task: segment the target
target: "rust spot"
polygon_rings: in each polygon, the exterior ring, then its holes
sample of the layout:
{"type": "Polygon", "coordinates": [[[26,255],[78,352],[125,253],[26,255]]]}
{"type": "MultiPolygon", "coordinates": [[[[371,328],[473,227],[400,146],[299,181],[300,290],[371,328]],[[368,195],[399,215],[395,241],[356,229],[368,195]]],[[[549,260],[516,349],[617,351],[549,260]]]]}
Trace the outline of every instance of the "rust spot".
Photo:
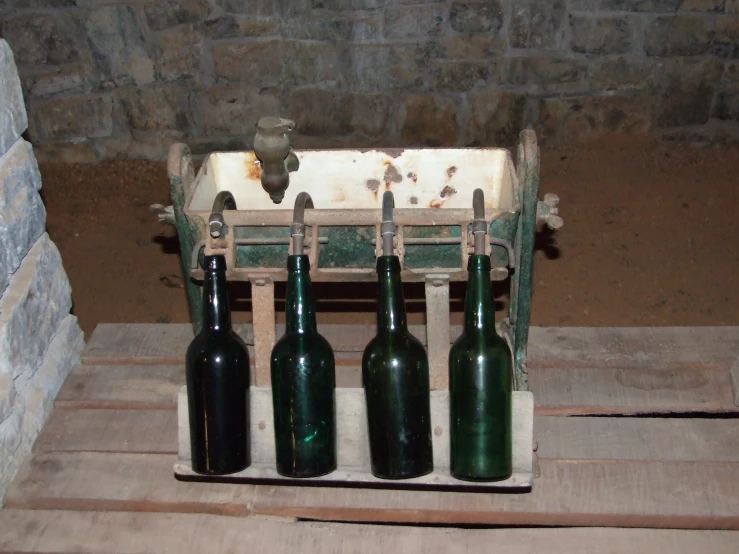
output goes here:
{"type": "Polygon", "coordinates": [[[404,180],[402,176],[394,165],[391,164],[387,166],[384,176],[384,182],[388,185],[393,182],[398,183],[404,180]]]}
{"type": "Polygon", "coordinates": [[[245,160],[244,162],[247,179],[252,180],[261,180],[262,171],[260,163],[253,152],[250,152],[245,155],[245,160]]]}
{"type": "Polygon", "coordinates": [[[443,203],[443,201],[437,199],[433,199],[429,204],[429,207],[432,208],[437,209],[442,207],[443,203]]]}
{"type": "Polygon", "coordinates": [[[415,183],[417,183],[417,174],[413,173],[414,172],[409,172],[407,175],[407,177],[413,181],[415,183]]]}
{"type": "Polygon", "coordinates": [[[448,185],[446,185],[440,192],[440,198],[446,198],[451,196],[457,193],[455,189],[448,185]]]}
{"type": "Polygon", "coordinates": [[[447,169],[447,178],[451,179],[453,176],[457,171],[457,167],[456,166],[452,166],[447,169]]]}
{"type": "Polygon", "coordinates": [[[411,196],[409,200],[412,205],[414,205],[418,204],[418,198],[415,196],[411,196]]]}
{"type": "Polygon", "coordinates": [[[375,179],[368,179],[366,182],[366,187],[370,190],[375,193],[379,190],[380,182],[379,180],[375,179]]]}

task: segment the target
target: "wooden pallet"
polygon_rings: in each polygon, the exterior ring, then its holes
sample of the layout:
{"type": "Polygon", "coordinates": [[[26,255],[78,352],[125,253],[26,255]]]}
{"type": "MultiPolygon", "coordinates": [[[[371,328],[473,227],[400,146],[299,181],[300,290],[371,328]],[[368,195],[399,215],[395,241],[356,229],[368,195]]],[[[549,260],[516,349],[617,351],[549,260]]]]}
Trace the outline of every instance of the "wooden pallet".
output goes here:
{"type": "MultiPolygon", "coordinates": [[[[192,335],[188,325],[105,325],[97,327],[83,356],[84,363],[73,370],[59,394],[54,411],[5,498],[6,508],[0,512],[0,552],[203,552],[245,548],[275,551],[335,552],[350,548],[364,552],[399,550],[410,552],[478,551],[491,543],[514,553],[546,548],[550,552],[619,551],[736,552],[739,536],[739,434],[729,373],[739,351],[739,328],[565,329],[531,329],[530,382],[536,401],[534,436],[538,444],[535,483],[531,494],[513,495],[449,492],[180,482],[171,471],[177,456],[177,393],[184,383],[183,353],[192,335]],[[354,525],[369,522],[416,524],[519,526],[554,526],[560,528],[460,530],[354,525]],[[309,523],[294,518],[333,522],[309,523]]],[[[358,344],[373,331],[322,326],[322,331],[337,348],[338,382],[343,388],[359,385],[358,344]]]]}

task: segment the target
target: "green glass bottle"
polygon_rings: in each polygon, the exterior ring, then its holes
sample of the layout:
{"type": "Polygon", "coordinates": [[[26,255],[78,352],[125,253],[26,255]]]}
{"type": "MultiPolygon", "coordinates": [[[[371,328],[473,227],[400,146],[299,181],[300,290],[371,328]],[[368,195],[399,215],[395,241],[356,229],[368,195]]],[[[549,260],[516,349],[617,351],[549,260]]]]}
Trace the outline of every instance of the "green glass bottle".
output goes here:
{"type": "Polygon", "coordinates": [[[495,314],[490,276],[491,268],[490,258],[486,255],[470,255],[468,262],[468,278],[465,305],[464,332],[451,347],[449,359],[451,475],[458,479],[474,481],[493,481],[508,479],[512,473],[512,436],[511,417],[512,395],[512,361],[509,346],[495,331],[495,314]]]}
{"type": "Polygon", "coordinates": [[[271,371],[277,471],[282,475],[292,477],[314,477],[327,474],[336,469],[335,383],[335,363],[333,350],[327,340],[317,332],[315,309],[311,291],[310,264],[308,255],[290,255],[287,260],[288,274],[286,300],[286,334],[276,343],[271,356],[271,371]]]}
{"type": "Polygon", "coordinates": [[[378,332],[365,349],[362,362],[362,378],[366,398],[372,474],[377,477],[387,479],[400,479],[422,476],[433,471],[430,413],[430,393],[428,361],[426,352],[421,342],[408,332],[398,256],[385,255],[377,258],[377,270],[379,286],[378,312],[378,332]]]}
{"type": "Polygon", "coordinates": [[[232,330],[226,284],[226,263],[224,255],[206,256],[204,261],[205,275],[203,289],[203,323],[201,332],[193,339],[186,352],[186,372],[192,463],[193,472],[210,475],[224,475],[242,471],[250,465],[249,400],[249,356],[245,345],[239,336],[232,330]]]}

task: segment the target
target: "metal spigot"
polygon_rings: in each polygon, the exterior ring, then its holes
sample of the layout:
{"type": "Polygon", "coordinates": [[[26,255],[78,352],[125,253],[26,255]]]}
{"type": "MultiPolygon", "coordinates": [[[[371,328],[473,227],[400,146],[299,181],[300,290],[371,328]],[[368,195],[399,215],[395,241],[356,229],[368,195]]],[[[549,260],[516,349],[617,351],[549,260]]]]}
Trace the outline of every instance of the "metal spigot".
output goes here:
{"type": "Polygon", "coordinates": [[[382,220],[380,230],[382,241],[382,256],[393,256],[393,241],[397,228],[393,220],[394,196],[391,191],[385,191],[383,195],[382,214],[382,220]]]}
{"type": "Polygon", "coordinates": [[[291,226],[291,232],[293,251],[293,255],[303,255],[304,249],[305,228],[304,219],[304,213],[306,208],[313,209],[314,207],[312,199],[307,192],[302,192],[297,195],[294,207],[293,222],[291,226]]]}
{"type": "Polygon", "coordinates": [[[271,116],[261,118],[257,124],[257,130],[254,140],[254,152],[261,165],[261,182],[264,190],[269,194],[272,201],[277,204],[281,203],[289,183],[289,171],[297,171],[299,164],[298,158],[292,150],[287,133],[295,127],[294,121],[271,116]]]}
{"type": "Polygon", "coordinates": [[[224,231],[225,223],[223,216],[224,209],[230,209],[235,210],[237,209],[234,197],[229,191],[222,191],[217,194],[213,204],[213,208],[208,221],[210,237],[215,238],[220,238],[224,231]]]}
{"type": "Polygon", "coordinates": [[[562,218],[558,214],[558,210],[557,206],[560,199],[555,193],[546,193],[543,201],[537,201],[537,222],[545,222],[549,228],[554,231],[562,227],[564,223],[562,218]]]}

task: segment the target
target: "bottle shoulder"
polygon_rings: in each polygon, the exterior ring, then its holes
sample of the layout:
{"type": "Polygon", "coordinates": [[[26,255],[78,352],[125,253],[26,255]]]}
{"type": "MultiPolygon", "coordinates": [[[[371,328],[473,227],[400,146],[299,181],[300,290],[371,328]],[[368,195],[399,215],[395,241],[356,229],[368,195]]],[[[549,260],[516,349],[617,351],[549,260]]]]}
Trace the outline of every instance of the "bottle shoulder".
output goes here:
{"type": "Polygon", "coordinates": [[[186,355],[187,359],[201,358],[205,356],[210,357],[216,354],[226,355],[230,358],[244,358],[248,360],[248,351],[245,343],[234,331],[219,333],[212,333],[202,332],[193,339],[188,347],[186,355]]]}
{"type": "Polygon", "coordinates": [[[273,349],[273,357],[278,356],[289,356],[296,352],[302,352],[317,356],[328,357],[333,361],[334,355],[333,350],[329,342],[321,335],[317,332],[305,332],[301,333],[295,332],[288,332],[278,339],[273,349]]]}
{"type": "Polygon", "coordinates": [[[378,334],[369,342],[365,348],[363,356],[363,363],[368,363],[374,360],[382,360],[408,358],[427,360],[427,355],[426,350],[421,342],[415,337],[409,333],[386,335],[378,334]]]}

